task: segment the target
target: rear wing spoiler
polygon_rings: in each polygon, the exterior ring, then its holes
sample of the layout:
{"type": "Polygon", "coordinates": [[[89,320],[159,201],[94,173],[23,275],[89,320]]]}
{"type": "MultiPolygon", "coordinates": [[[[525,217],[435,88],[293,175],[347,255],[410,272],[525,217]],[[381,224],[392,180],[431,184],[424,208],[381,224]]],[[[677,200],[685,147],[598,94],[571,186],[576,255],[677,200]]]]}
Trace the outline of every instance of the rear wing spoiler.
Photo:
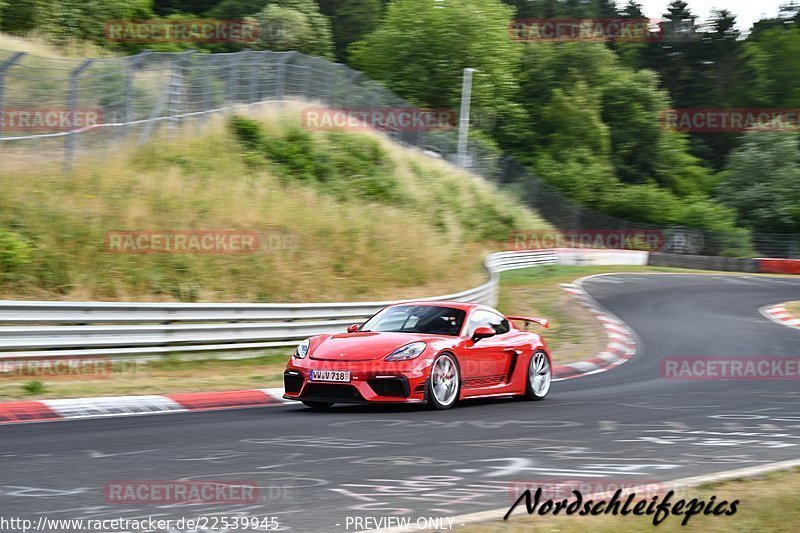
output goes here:
{"type": "Polygon", "coordinates": [[[545,328],[549,328],[549,320],[544,318],[538,318],[518,316],[509,316],[505,317],[510,321],[517,322],[524,322],[526,326],[531,323],[535,323],[540,325],[545,328]]]}

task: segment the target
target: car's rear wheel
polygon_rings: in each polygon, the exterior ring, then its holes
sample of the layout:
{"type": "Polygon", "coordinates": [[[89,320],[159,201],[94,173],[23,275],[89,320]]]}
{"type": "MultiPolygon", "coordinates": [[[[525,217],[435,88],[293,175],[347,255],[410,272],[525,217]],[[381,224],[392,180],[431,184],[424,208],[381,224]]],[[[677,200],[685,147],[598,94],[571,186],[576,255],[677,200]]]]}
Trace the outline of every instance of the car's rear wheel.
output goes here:
{"type": "Polygon", "coordinates": [[[458,398],[460,387],[460,375],[459,368],[454,356],[447,354],[442,354],[432,363],[430,379],[428,381],[428,390],[427,397],[429,406],[434,409],[447,409],[453,406],[458,398]]]}
{"type": "Polygon", "coordinates": [[[304,400],[301,402],[306,406],[312,409],[317,410],[324,410],[329,408],[335,404],[332,402],[307,401],[304,400]]]}
{"type": "Polygon", "coordinates": [[[532,356],[529,364],[525,398],[532,400],[540,400],[545,398],[549,391],[552,378],[552,373],[551,366],[546,354],[542,350],[537,350],[532,356]]]}

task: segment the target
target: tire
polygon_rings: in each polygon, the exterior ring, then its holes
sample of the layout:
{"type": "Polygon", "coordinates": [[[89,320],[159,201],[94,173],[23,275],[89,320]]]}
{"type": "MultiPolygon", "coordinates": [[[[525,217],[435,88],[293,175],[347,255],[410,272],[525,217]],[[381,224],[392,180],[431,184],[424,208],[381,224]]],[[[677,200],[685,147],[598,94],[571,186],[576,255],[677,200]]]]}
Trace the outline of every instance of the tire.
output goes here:
{"type": "Polygon", "coordinates": [[[458,399],[460,391],[460,370],[455,356],[448,353],[440,355],[436,358],[431,366],[431,374],[428,380],[428,386],[427,395],[428,405],[431,409],[440,410],[449,409],[455,404],[458,399]]]}
{"type": "Polygon", "coordinates": [[[522,398],[536,401],[544,399],[549,392],[552,380],[552,368],[546,354],[541,350],[536,350],[532,355],[528,367],[526,383],[526,390],[525,394],[522,398]]]}
{"type": "Polygon", "coordinates": [[[304,400],[301,402],[306,406],[312,409],[317,410],[325,410],[329,408],[335,404],[332,402],[307,401],[304,400]]]}

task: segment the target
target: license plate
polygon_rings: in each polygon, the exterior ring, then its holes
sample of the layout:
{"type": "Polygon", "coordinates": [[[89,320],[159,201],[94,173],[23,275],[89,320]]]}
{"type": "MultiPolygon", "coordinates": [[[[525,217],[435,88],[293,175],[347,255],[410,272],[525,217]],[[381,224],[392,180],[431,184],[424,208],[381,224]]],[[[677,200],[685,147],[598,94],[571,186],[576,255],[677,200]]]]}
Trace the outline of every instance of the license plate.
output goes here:
{"type": "Polygon", "coordinates": [[[342,371],[320,370],[312,370],[310,376],[310,380],[315,381],[347,382],[350,382],[350,371],[342,371]]]}

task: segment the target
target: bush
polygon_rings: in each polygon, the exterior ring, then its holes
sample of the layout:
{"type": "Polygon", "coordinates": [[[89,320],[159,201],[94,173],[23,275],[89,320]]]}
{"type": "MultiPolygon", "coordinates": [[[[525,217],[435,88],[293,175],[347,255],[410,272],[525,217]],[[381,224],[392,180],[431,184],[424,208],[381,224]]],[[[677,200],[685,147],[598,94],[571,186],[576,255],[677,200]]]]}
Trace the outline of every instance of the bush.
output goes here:
{"type": "Polygon", "coordinates": [[[269,136],[259,122],[243,117],[235,116],[230,119],[229,125],[237,140],[252,153],[248,157],[249,163],[253,154],[258,154],[281,167],[279,173],[282,180],[297,180],[323,185],[322,191],[345,198],[354,195],[372,201],[387,203],[400,201],[397,182],[392,174],[393,165],[377,141],[366,136],[342,132],[331,132],[320,138],[315,138],[309,133],[297,127],[291,127],[281,136],[269,136]]]}
{"type": "Polygon", "coordinates": [[[667,190],[661,188],[654,184],[643,184],[641,185],[620,185],[603,199],[603,209],[609,214],[618,218],[635,222],[648,223],[659,225],[682,225],[681,218],[681,212],[682,208],[680,200],[667,190]]]}
{"type": "Polygon", "coordinates": [[[43,0],[13,0],[10,3],[3,0],[0,0],[0,29],[6,33],[20,34],[28,32],[36,28],[39,22],[41,11],[44,7],[43,0]]]}
{"type": "Polygon", "coordinates": [[[32,395],[37,394],[44,392],[45,388],[43,382],[36,380],[32,380],[23,384],[22,387],[25,392],[32,395]]]}
{"type": "Polygon", "coordinates": [[[0,230],[0,275],[7,278],[13,278],[19,275],[23,270],[27,266],[31,263],[31,248],[18,234],[8,231],[0,230]]]}

